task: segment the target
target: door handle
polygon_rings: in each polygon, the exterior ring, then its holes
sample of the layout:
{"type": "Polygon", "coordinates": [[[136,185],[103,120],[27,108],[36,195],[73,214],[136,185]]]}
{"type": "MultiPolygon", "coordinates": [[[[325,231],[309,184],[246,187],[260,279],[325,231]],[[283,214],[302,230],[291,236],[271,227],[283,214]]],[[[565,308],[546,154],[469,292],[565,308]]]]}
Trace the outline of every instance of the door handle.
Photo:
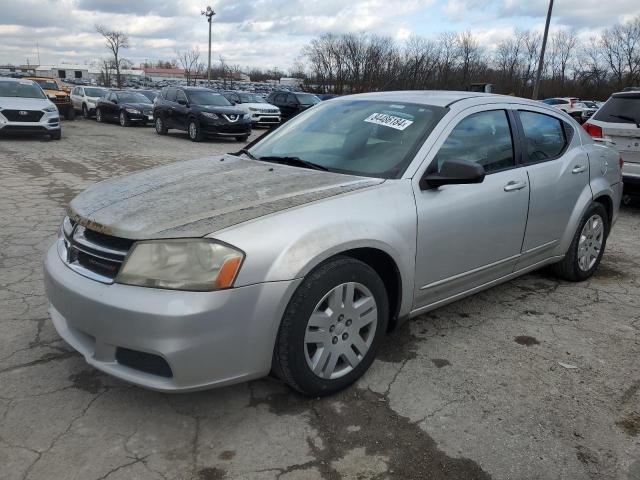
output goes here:
{"type": "Polygon", "coordinates": [[[528,183],[521,181],[509,181],[504,187],[504,191],[507,192],[515,191],[520,190],[526,187],[528,183]]]}
{"type": "Polygon", "coordinates": [[[572,173],[575,174],[581,173],[587,170],[587,166],[585,165],[577,165],[572,169],[572,173]]]}

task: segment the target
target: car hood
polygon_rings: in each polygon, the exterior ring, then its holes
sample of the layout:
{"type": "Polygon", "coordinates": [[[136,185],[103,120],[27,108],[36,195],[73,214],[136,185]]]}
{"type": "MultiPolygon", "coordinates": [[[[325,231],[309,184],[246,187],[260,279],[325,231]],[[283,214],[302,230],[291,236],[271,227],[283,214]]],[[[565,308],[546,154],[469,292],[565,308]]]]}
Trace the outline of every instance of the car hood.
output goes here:
{"type": "Polygon", "coordinates": [[[141,103],[132,103],[126,102],[119,105],[123,106],[121,107],[128,108],[132,108],[145,111],[150,110],[153,108],[153,104],[141,103]]]}
{"type": "Polygon", "coordinates": [[[30,98],[18,97],[0,97],[0,108],[5,109],[16,109],[37,110],[41,110],[50,106],[54,104],[47,99],[30,98]]]}
{"type": "Polygon", "coordinates": [[[70,218],[86,227],[110,235],[132,239],[200,237],[252,219],[333,196],[383,183],[382,179],[353,176],[250,160],[230,155],[225,155],[181,162],[132,174],[98,183],[76,197],[67,208],[70,218]]]}
{"type": "Polygon", "coordinates": [[[267,103],[244,103],[243,102],[242,107],[253,108],[263,109],[268,110],[279,111],[279,109],[277,106],[267,103]]]}
{"type": "Polygon", "coordinates": [[[217,113],[229,115],[241,115],[246,112],[243,109],[231,106],[226,106],[204,105],[194,105],[194,107],[197,107],[200,111],[217,113]]]}

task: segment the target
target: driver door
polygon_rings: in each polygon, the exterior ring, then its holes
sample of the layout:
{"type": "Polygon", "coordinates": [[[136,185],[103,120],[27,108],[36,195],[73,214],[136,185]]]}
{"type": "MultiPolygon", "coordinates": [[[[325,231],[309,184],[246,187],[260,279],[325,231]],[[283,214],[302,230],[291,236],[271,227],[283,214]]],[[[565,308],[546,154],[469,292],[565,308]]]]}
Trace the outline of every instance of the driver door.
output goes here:
{"type": "Polygon", "coordinates": [[[507,108],[491,105],[470,108],[461,113],[447,127],[431,150],[424,166],[413,181],[416,201],[418,224],[415,282],[414,310],[434,306],[443,301],[455,298],[512,272],[520,254],[526,225],[529,199],[529,184],[526,171],[516,163],[516,129],[511,123],[507,108]],[[487,172],[484,181],[478,184],[445,185],[438,188],[420,189],[418,181],[427,169],[437,171],[447,159],[474,161],[481,164],[487,172]]]}

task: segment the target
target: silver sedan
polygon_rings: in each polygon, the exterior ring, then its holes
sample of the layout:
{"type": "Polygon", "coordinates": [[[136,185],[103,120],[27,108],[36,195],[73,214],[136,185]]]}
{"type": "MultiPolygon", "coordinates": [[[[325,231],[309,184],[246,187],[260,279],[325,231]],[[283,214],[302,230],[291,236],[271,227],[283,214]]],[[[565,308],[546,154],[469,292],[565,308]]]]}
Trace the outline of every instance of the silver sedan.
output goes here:
{"type": "Polygon", "coordinates": [[[619,157],[612,149],[596,144],[566,113],[540,103],[512,97],[466,92],[387,92],[340,97],[315,106],[238,152],[148,170],[96,184],[71,201],[57,241],[45,257],[45,279],[51,318],[59,334],[95,367],[130,382],[157,390],[184,391],[226,385],[274,373],[295,389],[309,395],[325,395],[347,387],[366,372],[387,332],[409,318],[549,264],[559,277],[581,282],[594,274],[604,252],[607,237],[617,217],[622,188],[619,157]]]}

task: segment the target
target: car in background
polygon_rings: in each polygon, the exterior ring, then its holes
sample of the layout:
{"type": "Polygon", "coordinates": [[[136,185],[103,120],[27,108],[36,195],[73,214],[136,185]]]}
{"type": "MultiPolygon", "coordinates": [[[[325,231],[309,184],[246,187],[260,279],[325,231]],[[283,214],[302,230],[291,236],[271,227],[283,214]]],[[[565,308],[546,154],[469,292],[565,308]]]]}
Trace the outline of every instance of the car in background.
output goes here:
{"type": "Polygon", "coordinates": [[[582,118],[584,107],[580,106],[580,102],[579,98],[573,97],[557,97],[555,98],[548,98],[543,100],[542,103],[553,106],[565,112],[571,116],[575,119],[580,122],[582,118]]]}
{"type": "Polygon", "coordinates": [[[60,114],[67,120],[71,120],[75,119],[75,112],[69,95],[64,86],[57,79],[50,77],[35,77],[25,77],[23,78],[36,82],[43,90],[47,96],[56,106],[60,114]]]}
{"type": "Polygon", "coordinates": [[[640,91],[629,90],[624,92],[614,93],[605,103],[582,127],[595,139],[600,139],[609,144],[619,152],[623,163],[622,170],[625,194],[640,195],[640,91]]]}
{"type": "Polygon", "coordinates": [[[583,123],[585,122],[598,110],[599,106],[595,101],[584,100],[580,100],[577,104],[578,108],[582,108],[580,122],[583,123]]]}
{"type": "Polygon", "coordinates": [[[169,129],[175,129],[187,131],[190,139],[195,142],[203,140],[206,136],[227,137],[232,137],[239,141],[246,141],[251,132],[251,116],[241,109],[234,106],[222,95],[204,87],[188,87],[165,87],[155,101],[153,115],[154,115],[156,132],[161,135],[165,135],[169,129]]]}
{"type": "Polygon", "coordinates": [[[96,107],[98,100],[108,93],[108,89],[100,87],[82,86],[77,86],[71,89],[70,97],[73,107],[77,111],[81,111],[85,119],[91,118],[95,113],[96,107]]]}
{"type": "Polygon", "coordinates": [[[122,90],[112,90],[103,97],[99,99],[96,105],[96,118],[97,122],[116,121],[123,127],[128,127],[134,124],[144,125],[153,120],[153,104],[147,97],[134,91],[122,90]]]}
{"type": "Polygon", "coordinates": [[[229,102],[245,111],[251,118],[252,125],[257,126],[267,126],[280,124],[281,119],[279,108],[269,103],[260,95],[253,93],[238,91],[225,91],[221,93],[229,102]]]}
{"type": "Polygon", "coordinates": [[[157,90],[135,90],[135,92],[139,93],[145,96],[153,103],[159,94],[160,92],[157,90]]]}
{"type": "Polygon", "coordinates": [[[301,92],[290,92],[281,91],[277,92],[273,92],[267,97],[267,101],[273,105],[277,106],[280,110],[282,118],[285,120],[289,119],[321,102],[321,100],[316,96],[312,94],[301,92]]]}
{"type": "Polygon", "coordinates": [[[8,78],[2,77],[0,81],[0,134],[14,133],[40,135],[47,135],[52,139],[57,140],[61,139],[60,114],[56,106],[45,94],[40,86],[32,80],[8,78]]]}

